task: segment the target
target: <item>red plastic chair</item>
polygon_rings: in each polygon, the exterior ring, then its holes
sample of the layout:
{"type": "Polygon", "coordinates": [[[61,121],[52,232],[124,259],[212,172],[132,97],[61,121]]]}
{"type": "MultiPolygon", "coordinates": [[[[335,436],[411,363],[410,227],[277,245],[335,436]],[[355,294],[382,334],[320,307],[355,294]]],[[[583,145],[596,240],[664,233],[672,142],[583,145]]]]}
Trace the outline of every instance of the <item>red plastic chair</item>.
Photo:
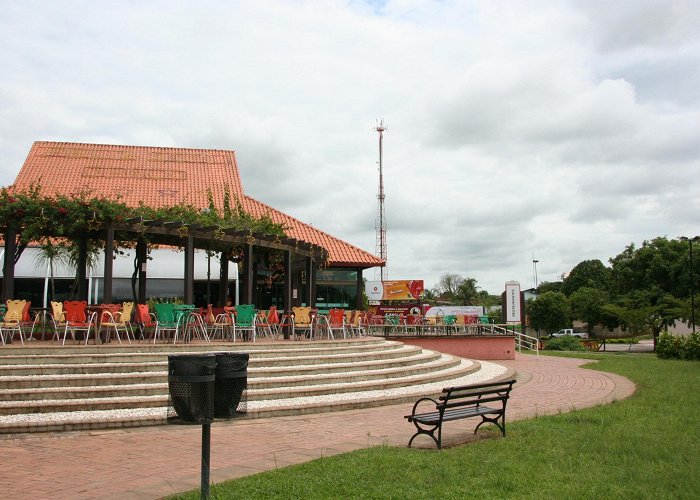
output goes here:
{"type": "Polygon", "coordinates": [[[136,309],[134,322],[138,325],[140,332],[141,340],[145,339],[145,333],[147,328],[151,328],[155,331],[158,324],[154,314],[150,313],[148,304],[137,304],[136,309]]]}
{"type": "Polygon", "coordinates": [[[278,311],[276,306],[271,306],[268,312],[267,317],[267,323],[274,338],[279,336],[281,332],[280,325],[280,319],[278,311]]]}
{"type": "Polygon", "coordinates": [[[327,316],[323,316],[325,324],[325,329],[329,339],[335,339],[334,331],[338,332],[342,332],[343,338],[346,338],[345,311],[342,309],[332,308],[329,312],[327,316]]]}
{"type": "Polygon", "coordinates": [[[64,304],[65,320],[66,322],[62,344],[64,344],[69,330],[74,341],[76,341],[75,332],[85,332],[85,344],[87,345],[89,339],[90,331],[93,326],[96,313],[92,313],[88,315],[86,309],[88,305],[86,301],[66,301],[64,304]]]}

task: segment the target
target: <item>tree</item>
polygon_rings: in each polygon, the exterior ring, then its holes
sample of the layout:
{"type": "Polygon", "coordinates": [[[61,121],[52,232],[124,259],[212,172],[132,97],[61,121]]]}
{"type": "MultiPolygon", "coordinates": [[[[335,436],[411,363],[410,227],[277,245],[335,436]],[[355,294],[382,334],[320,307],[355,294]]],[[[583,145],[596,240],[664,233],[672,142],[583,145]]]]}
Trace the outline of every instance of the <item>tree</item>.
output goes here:
{"type": "Polygon", "coordinates": [[[610,271],[599,259],[582,261],[573,268],[567,277],[563,280],[562,289],[561,291],[570,297],[575,291],[583,287],[594,289],[606,290],[608,286],[610,271]]]}
{"type": "Polygon", "coordinates": [[[476,279],[472,278],[466,278],[461,281],[457,288],[457,293],[455,297],[460,305],[474,305],[479,297],[479,293],[476,279]]]}
{"type": "Polygon", "coordinates": [[[563,282],[561,281],[552,282],[544,281],[539,284],[537,288],[537,293],[542,294],[548,292],[562,292],[563,286],[563,282]]]}
{"type": "Polygon", "coordinates": [[[421,300],[425,302],[434,302],[437,298],[437,296],[434,290],[430,289],[424,289],[422,293],[421,294],[421,300]]]}
{"type": "Polygon", "coordinates": [[[478,303],[482,293],[477,285],[477,280],[469,277],[465,278],[458,274],[454,273],[445,273],[440,278],[433,292],[439,298],[444,301],[461,305],[475,305],[478,303]]]}
{"type": "Polygon", "coordinates": [[[603,306],[604,313],[616,317],[620,325],[633,336],[651,333],[656,339],[662,330],[666,330],[678,320],[684,318],[689,311],[687,302],[664,293],[654,293],[654,291],[636,291],[625,295],[616,303],[603,306]]]}
{"type": "MultiPolygon", "coordinates": [[[[639,249],[633,244],[628,245],[624,251],[611,259],[610,287],[611,291],[618,295],[623,295],[631,292],[657,289],[664,293],[668,293],[677,298],[689,297],[690,289],[690,281],[687,244],[679,240],[669,240],[663,236],[649,241],[645,241],[639,249]]],[[[700,283],[696,277],[696,289],[700,283]]]]}
{"type": "Polygon", "coordinates": [[[557,292],[547,292],[528,302],[528,312],[530,319],[531,326],[537,330],[542,330],[546,333],[550,334],[562,328],[570,326],[571,322],[571,307],[568,299],[563,293],[557,292]]]}
{"type": "Polygon", "coordinates": [[[500,295],[491,295],[485,290],[479,290],[477,299],[476,300],[476,305],[481,305],[487,309],[496,306],[502,306],[502,300],[500,295]]]}
{"type": "Polygon", "coordinates": [[[570,300],[573,318],[578,319],[586,323],[588,333],[591,333],[595,325],[604,322],[603,308],[608,301],[607,294],[605,291],[596,288],[586,287],[582,287],[571,294],[570,300]]]}
{"type": "Polygon", "coordinates": [[[444,300],[452,302],[454,301],[458,293],[458,289],[463,279],[459,274],[453,273],[444,273],[440,277],[435,289],[437,295],[444,300]]]}
{"type": "Polygon", "coordinates": [[[35,258],[35,263],[39,266],[48,266],[49,270],[50,287],[51,291],[50,300],[56,300],[55,285],[55,278],[54,273],[56,264],[66,264],[68,260],[66,246],[54,244],[48,237],[45,242],[41,244],[40,249],[35,258]]]}

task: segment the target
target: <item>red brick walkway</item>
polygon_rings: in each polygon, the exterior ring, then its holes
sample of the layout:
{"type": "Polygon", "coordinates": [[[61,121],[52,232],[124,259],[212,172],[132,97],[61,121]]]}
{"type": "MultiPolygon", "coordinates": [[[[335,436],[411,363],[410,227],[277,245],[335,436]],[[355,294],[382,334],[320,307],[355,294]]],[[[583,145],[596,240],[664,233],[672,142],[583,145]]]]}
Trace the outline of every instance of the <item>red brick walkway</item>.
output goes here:
{"type": "MultiPolygon", "coordinates": [[[[119,498],[149,499],[200,487],[201,426],[163,426],[123,430],[94,431],[41,435],[27,435],[0,438],[4,471],[0,476],[0,490],[4,498],[42,499],[119,498]]],[[[211,477],[216,482],[382,443],[405,446],[414,430],[402,417],[411,411],[411,403],[391,406],[333,413],[218,423],[212,424],[211,477]]],[[[497,362],[516,370],[518,379],[509,402],[508,419],[512,420],[588,407],[627,397],[634,393],[634,385],[628,380],[617,375],[579,368],[586,361],[545,356],[517,355],[515,360],[497,362]]],[[[446,446],[472,439],[471,430],[479,419],[472,419],[473,425],[447,425],[442,438],[446,446]]],[[[428,438],[413,445],[435,447],[428,438]]]]}

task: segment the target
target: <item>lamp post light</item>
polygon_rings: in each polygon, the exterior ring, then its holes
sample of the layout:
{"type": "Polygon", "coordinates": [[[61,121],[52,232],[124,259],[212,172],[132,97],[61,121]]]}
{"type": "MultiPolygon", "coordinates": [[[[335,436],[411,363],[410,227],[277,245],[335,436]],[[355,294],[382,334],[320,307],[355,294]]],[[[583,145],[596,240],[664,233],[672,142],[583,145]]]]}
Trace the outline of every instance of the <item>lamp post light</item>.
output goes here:
{"type": "Polygon", "coordinates": [[[538,285],[537,270],[537,262],[538,264],[539,260],[534,259],[532,260],[533,264],[533,268],[534,284],[535,289],[537,289],[538,285]]]}
{"type": "Polygon", "coordinates": [[[687,241],[689,246],[689,259],[690,281],[691,307],[691,316],[692,332],[695,333],[695,293],[694,282],[693,251],[693,243],[700,241],[700,236],[696,236],[692,238],[683,236],[679,238],[683,241],[687,241]]]}

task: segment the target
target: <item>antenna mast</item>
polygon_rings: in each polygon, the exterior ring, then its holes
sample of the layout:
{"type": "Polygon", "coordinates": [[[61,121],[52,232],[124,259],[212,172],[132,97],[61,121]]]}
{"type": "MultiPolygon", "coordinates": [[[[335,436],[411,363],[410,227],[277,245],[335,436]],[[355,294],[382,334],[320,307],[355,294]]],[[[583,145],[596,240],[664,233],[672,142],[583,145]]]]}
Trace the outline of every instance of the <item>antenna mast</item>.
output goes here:
{"type": "Polygon", "coordinates": [[[375,225],[376,231],[376,253],[385,263],[384,267],[379,268],[379,271],[374,273],[376,278],[378,273],[381,281],[388,279],[387,260],[387,249],[386,226],[385,210],[384,203],[385,199],[383,179],[383,133],[386,129],[382,119],[375,129],[379,134],[379,181],[378,204],[378,213],[375,225]]]}

